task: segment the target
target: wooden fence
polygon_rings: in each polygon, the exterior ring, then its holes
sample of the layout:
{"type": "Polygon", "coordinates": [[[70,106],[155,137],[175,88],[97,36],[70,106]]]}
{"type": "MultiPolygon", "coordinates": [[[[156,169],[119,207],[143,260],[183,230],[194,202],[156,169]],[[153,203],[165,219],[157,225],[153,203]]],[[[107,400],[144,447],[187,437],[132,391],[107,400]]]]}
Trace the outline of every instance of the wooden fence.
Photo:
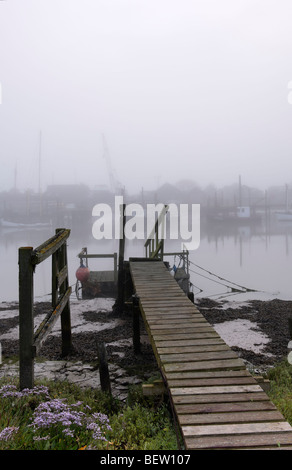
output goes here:
{"type": "Polygon", "coordinates": [[[61,316],[62,344],[62,355],[64,356],[68,354],[71,348],[71,331],[70,304],[69,300],[71,292],[68,279],[67,254],[67,248],[66,241],[70,234],[70,230],[64,229],[56,229],[55,235],[34,250],[32,247],[23,247],[19,248],[19,339],[20,375],[20,388],[33,388],[34,384],[34,359],[38,354],[43,343],[51,331],[57,319],[61,316]],[[51,256],[52,258],[52,309],[46,316],[35,333],[34,331],[34,314],[33,310],[34,300],[34,284],[33,279],[36,266],[51,256]]]}

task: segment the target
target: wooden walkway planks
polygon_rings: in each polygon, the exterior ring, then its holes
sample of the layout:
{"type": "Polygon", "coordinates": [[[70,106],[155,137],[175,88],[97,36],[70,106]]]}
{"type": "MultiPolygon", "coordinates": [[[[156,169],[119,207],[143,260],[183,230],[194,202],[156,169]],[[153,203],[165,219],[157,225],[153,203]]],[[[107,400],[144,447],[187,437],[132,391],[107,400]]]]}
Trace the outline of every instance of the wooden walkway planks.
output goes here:
{"type": "Polygon", "coordinates": [[[292,428],[286,421],[251,374],[247,371],[243,361],[232,351],[183,292],[161,261],[130,260],[130,270],[135,291],[139,299],[140,310],[159,366],[167,383],[186,449],[292,449],[292,428]]]}

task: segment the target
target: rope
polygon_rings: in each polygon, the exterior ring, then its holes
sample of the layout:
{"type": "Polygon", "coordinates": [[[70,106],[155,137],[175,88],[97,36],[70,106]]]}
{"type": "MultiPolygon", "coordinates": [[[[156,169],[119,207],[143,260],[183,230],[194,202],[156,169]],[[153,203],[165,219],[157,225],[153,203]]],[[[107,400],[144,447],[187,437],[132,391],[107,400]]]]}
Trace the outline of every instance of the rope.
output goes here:
{"type": "Polygon", "coordinates": [[[208,278],[208,277],[203,275],[203,274],[197,272],[190,269],[190,271],[196,274],[209,280],[217,283],[231,289],[235,292],[243,292],[241,291],[248,292],[257,292],[257,290],[251,289],[241,285],[235,283],[215,274],[208,270],[198,265],[191,261],[189,261],[189,263],[206,272],[212,276],[214,276],[221,280],[233,285],[241,289],[235,289],[229,285],[220,282],[213,279],[208,278]]]}

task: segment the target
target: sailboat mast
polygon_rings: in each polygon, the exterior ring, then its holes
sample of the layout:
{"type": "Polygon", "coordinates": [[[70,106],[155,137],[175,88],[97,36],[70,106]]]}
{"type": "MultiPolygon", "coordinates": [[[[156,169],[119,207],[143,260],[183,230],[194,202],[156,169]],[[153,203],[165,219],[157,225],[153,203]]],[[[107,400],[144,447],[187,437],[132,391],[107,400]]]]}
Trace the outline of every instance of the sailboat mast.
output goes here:
{"type": "Polygon", "coordinates": [[[41,184],[41,162],[42,144],[42,133],[40,130],[39,141],[39,178],[39,186],[38,190],[39,192],[40,216],[42,216],[42,201],[41,184]]]}
{"type": "Polygon", "coordinates": [[[38,190],[39,192],[39,196],[41,193],[41,159],[42,143],[42,134],[40,130],[39,141],[39,176],[38,174],[39,186],[38,190]]]}

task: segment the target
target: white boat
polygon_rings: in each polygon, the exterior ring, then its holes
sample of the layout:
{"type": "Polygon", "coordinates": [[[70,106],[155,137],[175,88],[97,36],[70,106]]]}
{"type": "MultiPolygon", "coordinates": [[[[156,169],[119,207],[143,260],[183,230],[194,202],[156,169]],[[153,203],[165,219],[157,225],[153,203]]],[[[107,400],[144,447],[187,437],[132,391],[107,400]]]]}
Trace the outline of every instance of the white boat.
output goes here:
{"type": "Polygon", "coordinates": [[[0,219],[0,224],[1,228],[10,228],[17,229],[36,228],[43,228],[51,226],[51,223],[30,223],[26,224],[24,223],[20,223],[4,220],[5,219],[0,219]]]}
{"type": "Polygon", "coordinates": [[[276,213],[276,217],[278,221],[292,221],[292,211],[288,209],[289,205],[288,194],[288,186],[286,183],[285,188],[285,196],[286,194],[285,201],[286,209],[282,211],[277,211],[276,213]]]}
{"type": "Polygon", "coordinates": [[[290,211],[287,212],[285,211],[281,212],[276,212],[276,216],[278,221],[292,221],[292,212],[290,211]]]}

